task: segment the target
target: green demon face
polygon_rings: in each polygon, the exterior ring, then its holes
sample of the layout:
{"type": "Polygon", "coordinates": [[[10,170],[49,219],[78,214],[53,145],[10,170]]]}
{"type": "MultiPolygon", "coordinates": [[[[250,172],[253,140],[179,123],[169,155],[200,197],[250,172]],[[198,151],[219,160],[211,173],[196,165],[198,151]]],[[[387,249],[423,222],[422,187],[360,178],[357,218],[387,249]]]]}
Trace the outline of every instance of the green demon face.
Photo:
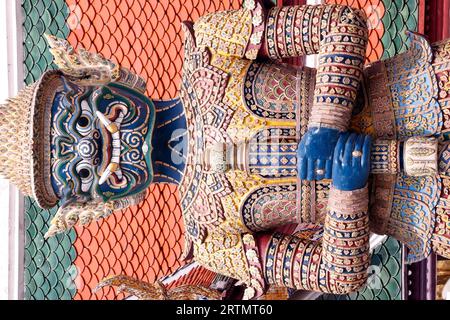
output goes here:
{"type": "Polygon", "coordinates": [[[152,180],[151,149],[151,138],[154,121],[154,109],[150,100],[135,90],[117,83],[111,83],[102,87],[76,85],[61,75],[61,85],[56,89],[56,94],[52,104],[51,125],[51,146],[52,186],[55,192],[65,203],[69,201],[88,201],[99,198],[105,202],[136,194],[146,189],[152,180]]]}

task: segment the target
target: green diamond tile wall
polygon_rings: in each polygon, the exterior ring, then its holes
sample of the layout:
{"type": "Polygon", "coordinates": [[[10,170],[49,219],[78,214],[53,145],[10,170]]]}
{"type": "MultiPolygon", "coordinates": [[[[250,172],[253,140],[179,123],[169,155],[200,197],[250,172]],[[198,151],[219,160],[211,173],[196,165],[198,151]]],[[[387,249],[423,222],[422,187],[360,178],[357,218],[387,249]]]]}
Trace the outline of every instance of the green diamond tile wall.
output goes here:
{"type": "MultiPolygon", "coordinates": [[[[76,291],[74,280],[76,276],[76,269],[72,266],[76,253],[72,244],[76,236],[74,231],[44,241],[43,237],[56,210],[41,210],[31,198],[26,198],[25,203],[25,258],[24,267],[25,299],[72,299],[76,291]]],[[[43,34],[50,33],[62,38],[66,37],[69,31],[66,25],[66,21],[69,11],[64,0],[22,0],[22,6],[23,20],[25,83],[29,84],[37,80],[44,71],[53,68],[51,55],[48,50],[43,34]]]]}
{"type": "Polygon", "coordinates": [[[418,26],[418,19],[419,1],[415,0],[411,1],[399,0],[383,0],[385,11],[382,21],[384,26],[385,32],[381,40],[383,44],[384,50],[382,57],[383,59],[391,57],[406,49],[407,39],[405,31],[407,30],[416,31],[418,26]]]}

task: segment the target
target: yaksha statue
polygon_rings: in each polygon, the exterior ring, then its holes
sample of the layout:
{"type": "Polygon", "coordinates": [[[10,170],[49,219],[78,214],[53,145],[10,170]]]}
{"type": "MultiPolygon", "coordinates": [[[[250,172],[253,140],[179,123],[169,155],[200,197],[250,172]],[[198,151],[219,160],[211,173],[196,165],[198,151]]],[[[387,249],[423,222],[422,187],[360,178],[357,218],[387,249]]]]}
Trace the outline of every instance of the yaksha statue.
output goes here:
{"type": "Polygon", "coordinates": [[[271,285],[341,294],[355,291],[366,283],[369,263],[369,232],[393,236],[407,246],[407,262],[419,261],[433,252],[450,258],[450,149],[447,142],[450,125],[450,41],[430,45],[420,34],[409,32],[409,50],[393,58],[365,65],[367,34],[366,18],[361,11],[340,5],[292,6],[265,9],[259,1],[247,0],[240,10],[211,13],[192,23],[183,23],[185,38],[183,71],[179,98],[168,101],[151,101],[143,95],[145,83],[141,78],[98,55],[81,50],[77,53],[66,41],[48,37],[58,70],[46,72],[38,82],[26,88],[0,109],[2,174],[45,208],[61,204],[47,235],[63,232],[78,222],[84,224],[142,200],[149,182],[178,184],[185,229],[185,256],[216,272],[239,280],[247,285],[245,298],[259,297],[271,285]],[[279,59],[318,54],[317,69],[282,64],[279,59]]]}

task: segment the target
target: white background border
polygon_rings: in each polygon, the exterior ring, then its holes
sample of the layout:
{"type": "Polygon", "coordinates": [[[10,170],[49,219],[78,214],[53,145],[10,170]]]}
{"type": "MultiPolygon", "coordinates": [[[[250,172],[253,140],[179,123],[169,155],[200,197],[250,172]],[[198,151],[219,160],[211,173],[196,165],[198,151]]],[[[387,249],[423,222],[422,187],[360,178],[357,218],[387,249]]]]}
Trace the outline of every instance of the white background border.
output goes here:
{"type": "MultiPolygon", "coordinates": [[[[0,299],[23,299],[24,293],[24,245],[25,241],[24,236],[24,198],[15,187],[11,185],[5,179],[0,179],[0,299]]],[[[24,73],[23,68],[23,35],[21,0],[0,0],[0,102],[4,102],[7,98],[15,95],[23,86],[24,73]]]]}

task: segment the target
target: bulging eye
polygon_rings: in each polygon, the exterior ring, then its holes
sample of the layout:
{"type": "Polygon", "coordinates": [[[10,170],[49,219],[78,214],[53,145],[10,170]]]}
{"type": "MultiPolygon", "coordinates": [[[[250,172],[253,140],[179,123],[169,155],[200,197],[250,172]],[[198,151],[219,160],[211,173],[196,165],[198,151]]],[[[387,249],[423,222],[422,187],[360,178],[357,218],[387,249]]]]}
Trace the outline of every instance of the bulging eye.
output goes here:
{"type": "Polygon", "coordinates": [[[80,128],[85,128],[89,127],[89,126],[91,123],[91,121],[87,116],[83,115],[78,119],[77,124],[80,128]]]}
{"type": "Polygon", "coordinates": [[[91,173],[92,172],[88,169],[84,168],[79,171],[80,178],[81,177],[83,179],[88,179],[90,177],[91,173]]]}
{"type": "Polygon", "coordinates": [[[87,101],[83,100],[81,103],[82,113],[77,120],[76,125],[77,130],[80,134],[84,136],[88,135],[91,131],[94,118],[90,107],[87,101]]]}
{"type": "Polygon", "coordinates": [[[77,165],[76,169],[81,181],[81,188],[82,192],[87,192],[90,190],[93,183],[94,178],[92,165],[88,163],[81,163],[77,165]]]}

